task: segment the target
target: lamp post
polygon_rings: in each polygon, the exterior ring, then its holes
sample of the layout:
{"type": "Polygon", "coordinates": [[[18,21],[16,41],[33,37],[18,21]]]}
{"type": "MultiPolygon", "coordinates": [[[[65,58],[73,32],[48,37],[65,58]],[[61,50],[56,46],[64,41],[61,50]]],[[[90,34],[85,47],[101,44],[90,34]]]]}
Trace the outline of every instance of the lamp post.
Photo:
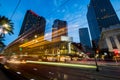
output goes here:
{"type": "MultiPolygon", "coordinates": [[[[97,59],[95,55],[94,54],[95,59],[96,69],[97,72],[99,72],[99,67],[97,63],[97,59]]],[[[95,53],[96,55],[96,50],[95,53]]]]}
{"type": "Polygon", "coordinates": [[[99,72],[99,67],[97,63],[97,58],[95,54],[97,53],[96,50],[97,50],[97,46],[94,40],[92,40],[92,45],[94,52],[94,56],[96,67],[96,71],[99,72]]]}
{"type": "Polygon", "coordinates": [[[7,28],[8,30],[9,25],[7,24],[3,24],[5,25],[0,25],[0,37],[4,37],[4,35],[8,33],[7,28]]]}

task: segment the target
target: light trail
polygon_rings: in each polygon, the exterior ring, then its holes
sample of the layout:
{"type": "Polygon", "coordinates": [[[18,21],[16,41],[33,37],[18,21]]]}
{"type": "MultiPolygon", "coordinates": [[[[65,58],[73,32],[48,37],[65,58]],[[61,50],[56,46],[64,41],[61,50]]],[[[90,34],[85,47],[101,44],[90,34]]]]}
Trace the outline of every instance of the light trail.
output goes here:
{"type": "MultiPolygon", "coordinates": [[[[40,37],[34,39],[28,42],[22,44],[18,47],[27,47],[31,48],[43,45],[50,43],[50,42],[44,40],[44,36],[40,36],[40,37]]],[[[52,34],[54,38],[54,41],[51,42],[55,42],[56,38],[58,42],[59,40],[60,42],[59,38],[60,36],[65,34],[66,32],[65,33],[66,29],[67,28],[63,28],[59,29],[55,31],[54,30],[52,34]],[[56,34],[57,34],[57,35],[56,36],[56,34]]]]}
{"type": "Polygon", "coordinates": [[[26,63],[32,63],[37,64],[50,65],[57,66],[66,67],[79,68],[96,68],[96,66],[90,65],[85,65],[79,64],[75,64],[63,63],[50,62],[46,62],[34,61],[26,61],[26,63]]]}

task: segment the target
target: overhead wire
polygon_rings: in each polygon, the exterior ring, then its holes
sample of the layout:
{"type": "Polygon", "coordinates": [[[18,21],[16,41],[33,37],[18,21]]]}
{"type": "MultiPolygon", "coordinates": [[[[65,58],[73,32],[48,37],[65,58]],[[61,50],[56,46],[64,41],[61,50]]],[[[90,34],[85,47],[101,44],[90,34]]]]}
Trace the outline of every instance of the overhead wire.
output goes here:
{"type": "Polygon", "coordinates": [[[54,9],[49,13],[48,13],[47,17],[50,17],[48,16],[53,15],[53,11],[54,13],[58,8],[62,7],[71,0],[67,0],[65,1],[61,4],[61,5],[54,9]]]}
{"type": "MultiPolygon", "coordinates": [[[[55,9],[54,11],[55,13],[55,10],[59,10],[67,6],[65,5],[69,2],[69,5],[72,5],[74,3],[70,0],[68,2],[68,0],[65,2],[65,3],[55,9]]],[[[74,16],[76,17],[72,19],[67,21],[67,22],[71,22],[76,21],[76,19],[80,18],[82,15],[80,17],[76,16],[74,16]]],[[[55,14],[54,17],[57,16],[61,15],[58,13],[56,13],[56,14],[52,12],[52,15],[55,14]]],[[[79,13],[83,11],[81,9],[81,11],[79,13]]],[[[80,8],[83,9],[83,8],[84,7],[80,8]]],[[[51,16],[50,14],[49,16],[51,16]]]]}
{"type": "Polygon", "coordinates": [[[11,16],[10,15],[10,19],[12,19],[14,15],[20,4],[21,0],[19,0],[11,16]]]}
{"type": "MultiPolygon", "coordinates": [[[[71,2],[71,0],[67,0],[63,2],[61,5],[56,8],[49,13],[48,13],[47,17],[51,17],[51,15],[53,15],[53,12],[55,12],[57,10],[64,7],[68,2],[71,2]]],[[[11,16],[10,19],[13,17],[18,7],[19,7],[19,4],[20,4],[21,0],[19,0],[18,4],[17,5],[15,8],[11,16]]],[[[83,14],[80,17],[76,17],[70,20],[68,20],[68,22],[74,22],[76,19],[81,18],[83,14]]],[[[88,23],[87,22],[84,22],[78,26],[82,26],[88,23]]],[[[119,12],[120,11],[120,9],[116,10],[116,12],[119,12]]],[[[54,16],[60,15],[60,14],[58,14],[54,16]]],[[[81,10],[81,11],[83,11],[81,10]]],[[[54,14],[55,14],[55,13],[54,14]]],[[[75,30],[75,29],[74,29],[75,30]]],[[[73,31],[73,30],[72,31],[73,31]]],[[[47,31],[46,32],[47,32],[47,31]]]]}

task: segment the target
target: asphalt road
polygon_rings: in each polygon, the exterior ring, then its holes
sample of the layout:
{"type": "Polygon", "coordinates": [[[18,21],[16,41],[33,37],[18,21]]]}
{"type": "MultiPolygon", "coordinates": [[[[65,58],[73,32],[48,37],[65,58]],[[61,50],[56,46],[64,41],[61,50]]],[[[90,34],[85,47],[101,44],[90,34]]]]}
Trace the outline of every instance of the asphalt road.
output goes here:
{"type": "Polygon", "coordinates": [[[100,67],[100,71],[98,72],[96,72],[94,68],[88,68],[90,67],[86,68],[82,67],[82,68],[69,67],[65,66],[66,67],[62,66],[56,66],[52,65],[38,64],[33,63],[19,64],[18,64],[11,63],[7,64],[7,66],[18,74],[28,78],[30,80],[120,80],[120,68],[118,67],[112,67],[108,66],[100,67]]]}

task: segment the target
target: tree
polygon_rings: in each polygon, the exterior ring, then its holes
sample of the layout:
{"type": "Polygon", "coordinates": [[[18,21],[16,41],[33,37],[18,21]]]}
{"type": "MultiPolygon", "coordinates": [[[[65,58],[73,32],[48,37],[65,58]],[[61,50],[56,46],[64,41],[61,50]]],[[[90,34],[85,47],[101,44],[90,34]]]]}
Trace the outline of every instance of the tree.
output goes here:
{"type": "Polygon", "coordinates": [[[14,34],[13,31],[14,27],[13,29],[13,23],[11,22],[12,21],[7,18],[8,17],[2,16],[0,16],[0,48],[1,48],[5,47],[5,43],[4,45],[3,41],[6,33],[10,34],[8,35],[14,34]]]}
{"type": "Polygon", "coordinates": [[[0,48],[1,48],[5,47],[5,43],[4,45],[3,41],[0,41],[0,48]]]}
{"type": "Polygon", "coordinates": [[[6,33],[10,34],[8,35],[14,34],[13,31],[14,27],[13,29],[13,23],[11,22],[12,21],[7,18],[8,17],[3,16],[0,16],[0,37],[3,37],[4,38],[6,33]]]}
{"type": "Polygon", "coordinates": [[[1,37],[0,38],[0,53],[6,45],[5,45],[3,41],[5,40],[1,37]]]}

